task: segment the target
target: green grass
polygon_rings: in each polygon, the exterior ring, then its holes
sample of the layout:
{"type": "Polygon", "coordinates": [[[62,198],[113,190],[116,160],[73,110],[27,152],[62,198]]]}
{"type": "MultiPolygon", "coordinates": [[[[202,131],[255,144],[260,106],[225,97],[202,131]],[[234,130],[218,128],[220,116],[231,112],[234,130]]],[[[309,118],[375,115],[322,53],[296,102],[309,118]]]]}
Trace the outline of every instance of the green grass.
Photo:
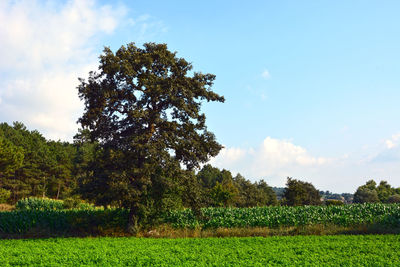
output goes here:
{"type": "Polygon", "coordinates": [[[28,265],[41,266],[239,266],[305,266],[400,266],[400,235],[359,235],[357,236],[305,236],[283,237],[251,238],[160,239],[122,238],[68,238],[25,240],[0,240],[0,262],[2,266],[28,265]]]}

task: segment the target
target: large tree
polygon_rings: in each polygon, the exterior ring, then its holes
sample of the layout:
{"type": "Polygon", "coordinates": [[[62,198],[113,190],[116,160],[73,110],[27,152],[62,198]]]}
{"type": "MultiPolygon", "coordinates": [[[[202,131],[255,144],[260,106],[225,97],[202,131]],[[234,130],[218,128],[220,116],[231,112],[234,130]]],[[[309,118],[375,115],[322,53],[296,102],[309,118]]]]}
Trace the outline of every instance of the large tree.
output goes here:
{"type": "Polygon", "coordinates": [[[99,144],[97,164],[92,166],[91,175],[84,183],[98,193],[93,195],[98,204],[116,203],[130,210],[130,230],[137,230],[138,223],[151,215],[153,211],[159,210],[158,205],[163,205],[163,197],[174,195],[168,188],[182,184],[193,184],[182,180],[194,177],[190,172],[211,157],[216,156],[222,147],[216,140],[215,135],[208,131],[205,123],[206,117],[200,110],[203,100],[223,102],[224,98],[211,90],[215,75],[192,72],[192,65],[183,58],[178,58],[175,53],[168,50],[166,44],[145,43],[143,48],[136,47],[134,42],[122,47],[115,53],[109,48],[105,48],[100,58],[99,72],[90,72],[88,80],[80,79],[79,96],[84,102],[85,108],[83,116],[79,120],[83,129],[89,129],[91,141],[99,144]]]}

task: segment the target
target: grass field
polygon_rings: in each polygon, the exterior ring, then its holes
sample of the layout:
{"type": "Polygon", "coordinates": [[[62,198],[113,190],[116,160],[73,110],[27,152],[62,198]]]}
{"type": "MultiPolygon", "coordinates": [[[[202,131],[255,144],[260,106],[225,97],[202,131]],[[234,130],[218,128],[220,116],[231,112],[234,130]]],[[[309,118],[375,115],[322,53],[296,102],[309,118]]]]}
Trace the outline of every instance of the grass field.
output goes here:
{"type": "Polygon", "coordinates": [[[24,240],[0,240],[0,260],[1,266],[29,265],[40,266],[163,266],[271,266],[279,265],[294,266],[400,266],[400,235],[362,235],[350,236],[298,236],[288,237],[248,238],[158,239],[130,238],[67,238],[24,240]]]}

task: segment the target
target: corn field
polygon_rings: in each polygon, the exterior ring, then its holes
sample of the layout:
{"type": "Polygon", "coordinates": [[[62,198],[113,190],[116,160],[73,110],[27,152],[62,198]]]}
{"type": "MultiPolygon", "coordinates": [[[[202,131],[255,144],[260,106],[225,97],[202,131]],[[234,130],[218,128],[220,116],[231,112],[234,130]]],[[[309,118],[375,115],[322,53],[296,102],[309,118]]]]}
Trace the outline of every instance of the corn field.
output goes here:
{"type": "MultiPolygon", "coordinates": [[[[271,228],[292,226],[321,225],[353,226],[366,225],[374,225],[392,227],[400,227],[400,204],[353,204],[341,206],[302,206],[296,207],[280,206],[245,208],[202,208],[203,218],[196,218],[190,209],[169,212],[162,217],[162,222],[177,228],[215,228],[222,227],[226,228],[239,227],[267,227],[271,228]]],[[[119,229],[125,229],[128,221],[128,211],[123,209],[99,209],[39,210],[29,209],[0,212],[0,235],[29,233],[33,231],[45,231],[58,234],[79,233],[96,233],[108,230],[119,229]]]]}
{"type": "Polygon", "coordinates": [[[353,205],[335,206],[301,206],[297,207],[279,206],[264,207],[244,208],[206,208],[202,210],[204,218],[196,219],[191,210],[187,209],[182,211],[172,211],[164,217],[166,222],[177,228],[192,228],[197,227],[210,228],[224,227],[228,228],[233,227],[270,227],[293,226],[299,226],[321,224],[325,225],[329,224],[341,226],[369,225],[374,224],[382,224],[390,226],[400,226],[400,204],[351,204],[353,205]]]}

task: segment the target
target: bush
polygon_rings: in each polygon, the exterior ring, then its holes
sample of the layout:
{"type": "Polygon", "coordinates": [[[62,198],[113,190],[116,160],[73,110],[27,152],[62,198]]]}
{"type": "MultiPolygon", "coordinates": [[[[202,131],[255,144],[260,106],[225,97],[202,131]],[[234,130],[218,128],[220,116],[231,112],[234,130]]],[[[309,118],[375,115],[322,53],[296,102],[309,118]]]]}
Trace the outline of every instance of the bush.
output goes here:
{"type": "Polygon", "coordinates": [[[29,197],[30,198],[25,198],[18,201],[15,206],[16,206],[16,210],[45,210],[43,211],[50,210],[60,210],[65,209],[64,204],[62,200],[58,200],[45,198],[41,198],[29,197]]]}
{"type": "Polygon", "coordinates": [[[5,203],[7,202],[11,195],[11,192],[8,190],[1,188],[0,189],[0,204],[5,203]]]}

